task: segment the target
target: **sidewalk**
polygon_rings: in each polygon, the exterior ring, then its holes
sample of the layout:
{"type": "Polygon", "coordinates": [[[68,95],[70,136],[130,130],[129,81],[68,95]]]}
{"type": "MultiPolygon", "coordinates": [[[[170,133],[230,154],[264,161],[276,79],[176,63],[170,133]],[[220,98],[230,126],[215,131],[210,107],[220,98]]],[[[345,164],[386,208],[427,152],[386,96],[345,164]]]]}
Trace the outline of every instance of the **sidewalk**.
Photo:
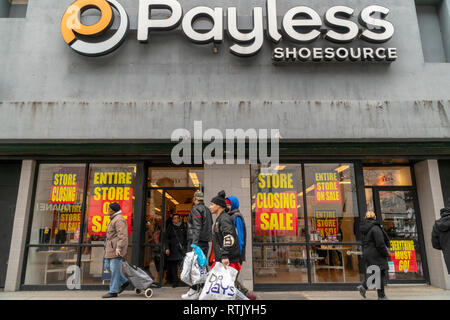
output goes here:
{"type": "MultiPolygon", "coordinates": [[[[8,292],[0,292],[0,300],[104,300],[100,297],[106,292],[100,291],[91,291],[68,290],[64,291],[30,291],[8,292]]],[[[356,290],[354,291],[323,291],[279,292],[256,292],[260,300],[364,300],[356,290]]],[[[445,290],[430,286],[388,286],[386,289],[386,295],[392,300],[450,300],[450,290],[445,290]]],[[[164,288],[154,289],[154,295],[150,300],[181,300],[181,295],[188,290],[184,287],[179,288],[163,287],[164,288]]],[[[137,295],[131,290],[126,290],[115,300],[148,300],[142,295],[137,295]]],[[[377,300],[376,292],[370,290],[367,294],[367,300],[377,300]]]]}

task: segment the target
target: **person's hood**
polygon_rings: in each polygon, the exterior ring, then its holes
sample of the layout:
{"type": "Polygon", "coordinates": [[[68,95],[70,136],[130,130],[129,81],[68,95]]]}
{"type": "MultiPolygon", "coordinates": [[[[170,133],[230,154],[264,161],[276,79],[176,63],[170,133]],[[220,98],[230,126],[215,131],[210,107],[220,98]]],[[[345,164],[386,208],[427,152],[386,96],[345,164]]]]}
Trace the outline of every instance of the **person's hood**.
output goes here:
{"type": "Polygon", "coordinates": [[[443,232],[450,230],[450,208],[442,208],[440,212],[441,217],[440,219],[436,221],[436,226],[438,229],[439,230],[443,232]]]}
{"type": "Polygon", "coordinates": [[[360,227],[360,231],[362,234],[366,234],[370,231],[372,227],[376,225],[380,225],[378,221],[371,219],[367,219],[362,223],[361,223],[360,227]]]}
{"type": "Polygon", "coordinates": [[[238,209],[239,209],[239,201],[237,197],[235,196],[230,196],[226,198],[229,200],[230,200],[231,206],[230,212],[235,210],[238,209]]]}

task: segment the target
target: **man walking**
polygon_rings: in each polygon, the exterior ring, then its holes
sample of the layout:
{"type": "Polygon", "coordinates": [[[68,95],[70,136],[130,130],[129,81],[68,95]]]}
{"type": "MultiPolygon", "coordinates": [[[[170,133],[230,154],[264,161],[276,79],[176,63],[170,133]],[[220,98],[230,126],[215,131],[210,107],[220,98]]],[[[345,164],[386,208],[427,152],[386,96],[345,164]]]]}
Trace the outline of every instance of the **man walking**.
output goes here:
{"type": "MultiPolygon", "coordinates": [[[[193,200],[194,206],[189,215],[187,225],[187,252],[192,251],[191,244],[196,245],[201,248],[206,258],[209,250],[209,243],[212,238],[212,218],[210,210],[204,205],[204,194],[200,191],[195,192],[193,200]]],[[[202,285],[193,285],[187,293],[182,295],[181,298],[187,300],[194,300],[198,299],[202,285]]]]}
{"type": "Polygon", "coordinates": [[[211,213],[216,215],[216,220],[213,229],[213,244],[214,256],[215,258],[212,267],[213,269],[216,262],[221,262],[224,266],[233,268],[236,272],[233,272],[235,280],[238,273],[241,269],[241,256],[238,238],[232,217],[226,213],[227,207],[224,191],[220,191],[217,196],[212,199],[210,206],[211,213]]]}
{"type": "Polygon", "coordinates": [[[109,205],[108,213],[110,218],[110,222],[107,227],[105,243],[105,250],[104,259],[105,263],[104,267],[108,270],[111,275],[110,286],[109,292],[102,297],[105,298],[110,298],[117,297],[119,293],[123,292],[129,284],[128,279],[123,274],[121,270],[122,266],[121,259],[126,256],[128,244],[128,231],[126,219],[121,214],[120,205],[115,202],[109,205]]]}

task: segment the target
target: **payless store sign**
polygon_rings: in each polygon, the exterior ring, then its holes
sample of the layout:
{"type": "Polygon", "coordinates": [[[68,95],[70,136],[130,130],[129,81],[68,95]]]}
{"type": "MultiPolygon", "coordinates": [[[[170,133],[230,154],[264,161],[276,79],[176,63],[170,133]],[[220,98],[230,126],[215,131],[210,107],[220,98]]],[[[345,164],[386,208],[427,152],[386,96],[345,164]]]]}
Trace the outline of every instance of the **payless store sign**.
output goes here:
{"type": "MultiPolygon", "coordinates": [[[[220,43],[224,40],[225,20],[227,24],[226,33],[234,43],[229,49],[232,54],[243,57],[255,56],[261,50],[264,40],[264,28],[263,7],[253,8],[253,29],[245,31],[238,29],[237,10],[234,6],[226,9],[226,19],[223,8],[212,8],[204,6],[195,7],[183,14],[183,10],[178,0],[139,0],[137,40],[141,42],[148,42],[150,31],[167,31],[180,26],[187,39],[197,44],[220,43]],[[212,23],[212,28],[204,31],[195,30],[193,24],[200,18],[208,18],[212,23]],[[162,19],[152,17],[153,9],[168,9],[171,13],[170,17],[162,19]]],[[[333,6],[326,11],[322,19],[318,12],[311,8],[299,5],[288,10],[282,17],[280,34],[276,0],[266,0],[266,37],[277,45],[283,39],[300,44],[312,43],[321,38],[337,44],[348,44],[359,38],[368,43],[380,44],[389,41],[394,34],[394,25],[386,19],[390,9],[377,5],[370,5],[359,11],[358,24],[350,19],[356,13],[353,8],[346,6],[333,6]],[[325,24],[328,28],[321,28],[325,24]]],[[[61,23],[61,32],[66,43],[79,54],[90,56],[101,56],[116,50],[125,40],[129,27],[129,17],[123,6],[116,0],[77,0],[66,10],[61,23]],[[92,7],[98,9],[102,15],[95,25],[82,25],[81,14],[92,7]],[[111,29],[116,14],[120,17],[120,24],[109,38],[98,38],[111,29]]],[[[273,61],[346,61],[379,61],[390,62],[397,59],[397,49],[381,47],[320,47],[314,48],[302,47],[274,48],[272,56],[273,61]]]]}

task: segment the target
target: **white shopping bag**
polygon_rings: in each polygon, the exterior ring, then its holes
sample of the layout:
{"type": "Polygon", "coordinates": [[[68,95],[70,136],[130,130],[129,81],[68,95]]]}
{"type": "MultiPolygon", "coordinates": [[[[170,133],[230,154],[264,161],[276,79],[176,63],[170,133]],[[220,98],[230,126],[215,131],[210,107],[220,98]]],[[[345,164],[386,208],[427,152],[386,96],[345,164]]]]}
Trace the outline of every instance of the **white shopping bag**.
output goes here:
{"type": "Polygon", "coordinates": [[[204,286],[200,295],[199,300],[235,300],[236,293],[236,289],[234,283],[235,276],[230,267],[225,268],[223,264],[219,262],[216,262],[215,267],[209,272],[204,286]]]}
{"type": "Polygon", "coordinates": [[[191,286],[193,285],[191,277],[191,271],[192,267],[195,257],[195,253],[193,251],[186,253],[186,256],[184,257],[181,274],[180,275],[180,279],[188,285],[191,286]]]}
{"type": "Polygon", "coordinates": [[[195,253],[192,265],[190,277],[191,277],[191,281],[193,285],[205,283],[206,279],[207,279],[208,273],[207,266],[201,267],[200,268],[198,261],[197,256],[195,253]]]}

